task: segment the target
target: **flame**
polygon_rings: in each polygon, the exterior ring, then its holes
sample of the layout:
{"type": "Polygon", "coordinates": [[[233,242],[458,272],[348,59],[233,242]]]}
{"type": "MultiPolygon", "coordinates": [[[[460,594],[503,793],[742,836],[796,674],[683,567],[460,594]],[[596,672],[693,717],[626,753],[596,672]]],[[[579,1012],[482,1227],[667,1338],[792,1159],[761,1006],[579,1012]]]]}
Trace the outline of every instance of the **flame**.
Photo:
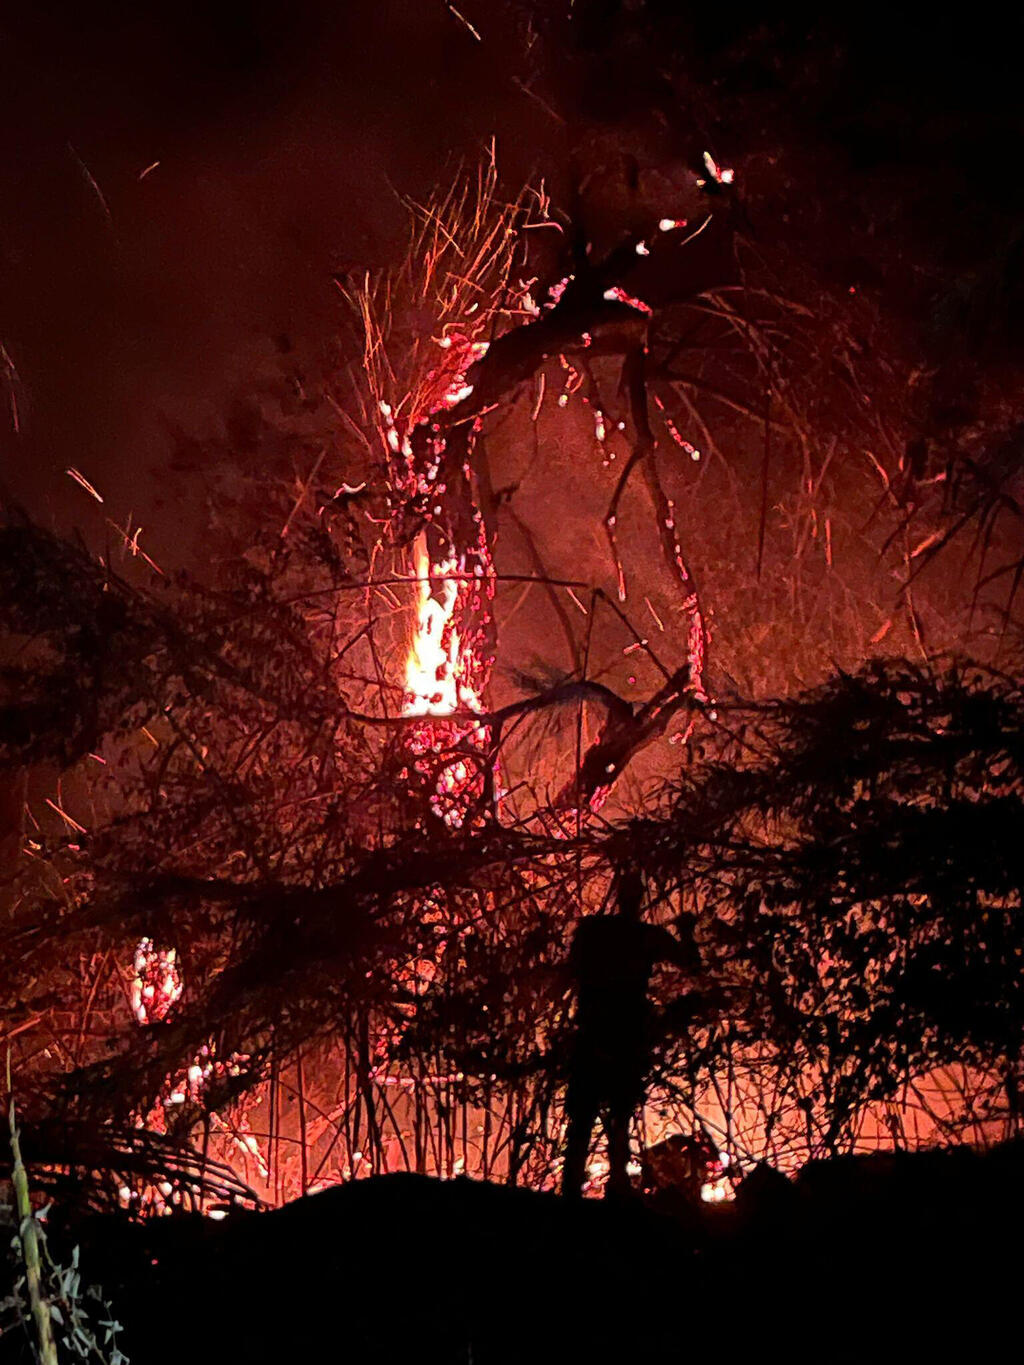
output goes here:
{"type": "Polygon", "coordinates": [[[431,566],[426,547],[426,533],[422,532],[416,538],[412,556],[416,581],[416,623],[406,662],[406,715],[450,715],[459,709],[459,684],[455,675],[459,662],[459,635],[455,623],[455,608],[460,589],[451,575],[456,570],[452,560],[437,565],[437,578],[440,583],[440,599],[431,588],[431,566]]]}
{"type": "Polygon", "coordinates": [[[429,798],[432,811],[451,828],[461,828],[467,808],[482,789],[480,775],[475,763],[457,755],[460,744],[476,748],[485,737],[486,727],[474,719],[445,721],[459,712],[479,713],[483,710],[478,685],[484,671],[471,646],[461,637],[458,622],[468,602],[479,601],[479,581],[465,572],[464,562],[452,557],[436,564],[430,561],[424,532],[414,544],[415,581],[417,585],[416,624],[406,660],[405,673],[406,699],[403,714],[424,719],[408,737],[409,774],[414,782],[425,779],[432,790],[429,798]]]}
{"type": "Polygon", "coordinates": [[[460,656],[461,642],[456,623],[456,611],[459,595],[457,562],[453,558],[431,566],[426,545],[426,534],[421,532],[414,545],[414,571],[417,584],[417,612],[416,625],[405,668],[406,702],[403,713],[409,716],[447,716],[462,708],[480,710],[479,698],[466,679],[464,663],[460,656]],[[440,598],[433,592],[432,579],[440,583],[440,598]]]}

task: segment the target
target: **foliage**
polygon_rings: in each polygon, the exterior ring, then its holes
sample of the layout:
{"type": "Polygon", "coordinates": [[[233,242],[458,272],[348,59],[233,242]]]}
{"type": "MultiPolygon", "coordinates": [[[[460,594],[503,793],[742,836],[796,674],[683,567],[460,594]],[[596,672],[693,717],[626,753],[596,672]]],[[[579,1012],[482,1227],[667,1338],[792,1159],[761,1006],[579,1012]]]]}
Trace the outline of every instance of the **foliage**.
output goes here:
{"type": "MultiPolygon", "coordinates": [[[[450,1169],[469,1113],[480,1127],[480,1168],[545,1177],[556,1157],[569,983],[562,963],[579,904],[599,905],[610,868],[635,858],[646,871],[657,916],[695,925],[706,971],[700,992],[685,993],[669,975],[660,985],[662,1035],[654,1079],[659,1103],[682,1113],[721,1111],[736,1152],[838,1150],[852,1143],[871,1105],[929,1106],[924,1081],[940,1067],[970,1066],[976,1087],[967,1112],[936,1115],[954,1133],[966,1119],[1016,1123],[1020,1069],[1020,844],[1024,703],[1018,685],[987,669],[878,661],[799,697],[754,705],[720,703],[689,743],[688,762],[646,810],[624,823],[593,822],[548,834],[543,817],[505,822],[483,812],[457,830],[432,817],[426,797],[401,791],[401,723],[381,727],[347,711],[308,660],[309,634],[291,628],[266,579],[261,593],[207,600],[209,631],[153,633],[149,654],[178,693],[173,728],[155,759],[125,760],[118,782],[137,796],[97,833],[36,840],[6,937],[8,1019],[58,1027],[72,975],[88,963],[91,1008],[105,1023],[60,1081],[36,1062],[36,1099],[105,1124],[148,1112],[180,1138],[286,1073],[343,1079],[349,1107],[319,1131],[383,1162],[450,1169]],[[141,937],[179,946],[185,993],[165,1017],[140,1027],[116,992],[116,970],[141,937]],[[209,1058],[201,1089],[175,1078],[197,1057],[209,1058]],[[715,1089],[727,1074],[734,1098],[725,1104],[715,1089]]],[[[150,600],[107,575],[126,619],[154,620],[150,600]]]]}
{"type": "MultiPolygon", "coordinates": [[[[65,1266],[46,1258],[45,1304],[68,1359],[106,1363],[106,1365],[127,1365],[128,1358],[117,1345],[121,1327],[98,1285],[83,1285],[77,1246],[72,1251],[69,1264],[65,1266]]],[[[16,1280],[11,1294],[0,1302],[0,1315],[21,1325],[27,1330],[28,1306],[24,1300],[25,1287],[24,1278],[16,1280]]],[[[11,1326],[0,1330],[5,1336],[12,1332],[11,1326]]]]}
{"type": "Polygon", "coordinates": [[[870,664],[855,676],[841,676],[805,696],[738,714],[727,754],[695,765],[666,794],[660,817],[645,824],[638,837],[648,869],[663,888],[676,888],[706,927],[710,950],[748,992],[748,1025],[758,1044],[768,1043],[791,1100],[807,1109],[807,1077],[813,1077],[819,1139],[828,1151],[852,1132],[867,1101],[894,1101],[937,1068],[966,1063],[1000,1079],[1004,1093],[987,1100],[1016,1122],[1019,1103],[1022,927],[1020,898],[1024,872],[1018,839],[1024,758],[1024,698],[1018,683],[966,664],[937,669],[900,662],[870,664]]]}
{"type": "Polygon", "coordinates": [[[12,1096],[9,1100],[9,1131],[16,1219],[12,1248],[21,1253],[11,1292],[0,1303],[0,1335],[10,1334],[3,1320],[17,1322],[32,1342],[34,1352],[41,1365],[58,1365],[57,1337],[70,1358],[110,1365],[127,1365],[127,1358],[119,1349],[117,1337],[121,1329],[98,1286],[83,1287],[78,1247],[73,1247],[69,1266],[61,1266],[50,1257],[42,1219],[47,1211],[37,1214],[32,1206],[12,1096]]]}

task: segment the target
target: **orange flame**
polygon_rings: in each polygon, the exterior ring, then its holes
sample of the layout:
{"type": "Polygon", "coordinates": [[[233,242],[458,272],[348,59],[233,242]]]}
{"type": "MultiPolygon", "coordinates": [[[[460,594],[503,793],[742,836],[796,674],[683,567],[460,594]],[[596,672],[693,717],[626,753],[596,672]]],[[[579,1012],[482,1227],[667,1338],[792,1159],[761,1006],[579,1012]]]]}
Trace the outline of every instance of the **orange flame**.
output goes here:
{"type": "Polygon", "coordinates": [[[460,656],[461,640],[455,621],[459,592],[458,580],[454,576],[460,569],[454,558],[432,566],[427,551],[425,534],[421,533],[414,543],[414,570],[417,583],[417,620],[405,668],[406,702],[403,713],[410,716],[447,716],[460,709],[480,710],[479,696],[466,679],[465,661],[460,656]],[[433,594],[431,577],[441,582],[441,598],[433,594]]]}

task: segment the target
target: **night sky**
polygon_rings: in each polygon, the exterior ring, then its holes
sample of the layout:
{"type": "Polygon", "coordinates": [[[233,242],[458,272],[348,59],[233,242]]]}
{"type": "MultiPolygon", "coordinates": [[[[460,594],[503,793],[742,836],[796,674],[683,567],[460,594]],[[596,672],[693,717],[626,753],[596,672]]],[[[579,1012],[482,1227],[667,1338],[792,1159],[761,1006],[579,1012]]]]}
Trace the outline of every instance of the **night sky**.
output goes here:
{"type": "Polygon", "coordinates": [[[340,307],[331,272],[386,262],[404,241],[408,216],[398,193],[420,197],[464,155],[475,159],[492,130],[501,137],[502,166],[515,181],[543,151],[534,141],[553,122],[505,79],[493,80],[495,64],[443,5],[396,4],[340,6],[290,5],[45,7],[3,22],[3,114],[0,138],[0,333],[18,369],[22,437],[3,436],[5,480],[45,514],[70,515],[79,496],[62,473],[74,464],[123,511],[152,509],[168,454],[167,420],[193,433],[215,431],[236,390],[248,384],[281,333],[297,347],[316,347],[337,328],[340,307]]]}
{"type": "MultiPolygon", "coordinates": [[[[765,14],[748,4],[720,14],[674,5],[577,4],[571,25],[556,4],[462,7],[482,41],[440,0],[288,4],[7,5],[0,26],[0,335],[17,369],[22,436],[2,433],[4,480],[45,516],[73,520],[81,496],[62,472],[75,465],[125,513],[146,521],[150,546],[173,557],[184,511],[158,507],[172,426],[198,435],[216,431],[238,390],[250,385],[283,333],[301,355],[322,347],[337,331],[339,306],[331,273],[386,263],[401,248],[407,217],[398,195],[422,197],[462,158],[474,160],[493,133],[507,185],[542,175],[559,202],[595,135],[611,131],[662,164],[689,165],[707,141],[744,171],[771,215],[819,216],[824,181],[855,205],[875,208],[880,226],[951,271],[986,260],[1020,207],[1014,159],[1022,122],[1012,65],[1016,32],[974,10],[971,25],[889,5],[832,20],[800,5],[765,14]]],[[[865,278],[881,283],[870,238],[848,251],[865,278]]]]}

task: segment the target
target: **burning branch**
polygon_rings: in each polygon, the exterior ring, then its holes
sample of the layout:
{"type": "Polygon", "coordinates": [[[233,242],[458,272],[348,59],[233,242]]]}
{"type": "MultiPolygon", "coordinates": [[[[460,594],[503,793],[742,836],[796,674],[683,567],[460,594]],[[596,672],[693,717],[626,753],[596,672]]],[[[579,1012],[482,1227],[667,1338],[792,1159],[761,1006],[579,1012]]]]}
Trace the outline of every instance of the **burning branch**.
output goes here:
{"type": "Polygon", "coordinates": [[[599,809],[615,781],[635,755],[664,733],[672,719],[682,707],[694,705],[698,699],[692,684],[689,665],[684,665],[650,700],[635,709],[626,702],[611,712],[595,743],[588,749],[573,780],[563,788],[556,801],[556,807],[599,809]]]}

